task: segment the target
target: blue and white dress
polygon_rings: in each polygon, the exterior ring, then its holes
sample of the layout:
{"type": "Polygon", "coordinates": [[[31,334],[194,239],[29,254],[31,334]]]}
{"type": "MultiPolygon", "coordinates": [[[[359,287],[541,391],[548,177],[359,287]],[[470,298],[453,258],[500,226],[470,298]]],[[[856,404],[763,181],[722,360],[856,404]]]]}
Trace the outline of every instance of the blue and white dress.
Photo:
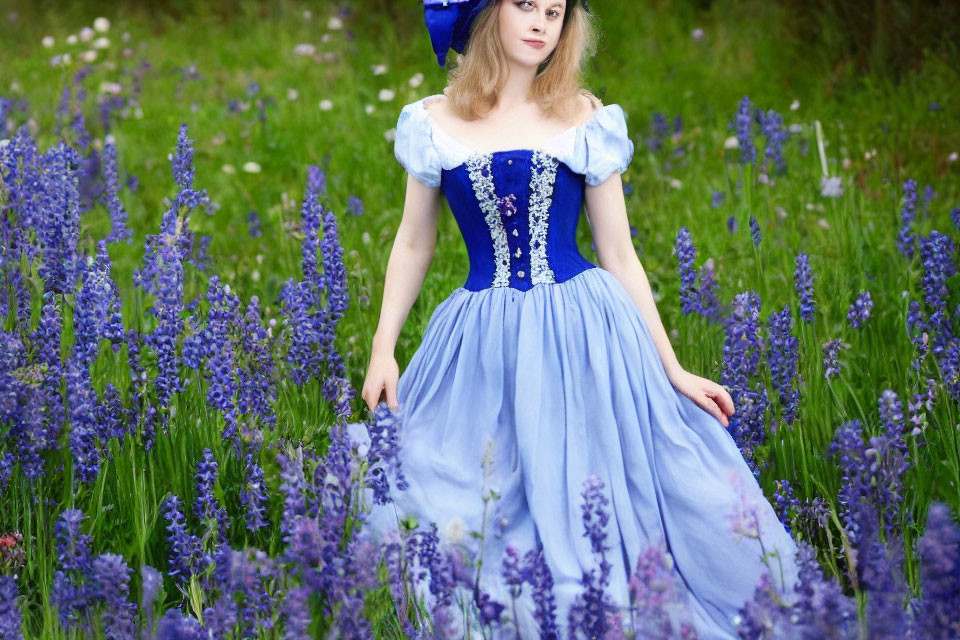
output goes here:
{"type": "MultiPolygon", "coordinates": [[[[554,582],[558,622],[565,639],[568,608],[582,590],[581,577],[599,564],[582,524],[583,483],[593,474],[602,481],[608,515],[606,561],[611,563],[609,593],[622,608],[629,604],[629,577],[641,552],[660,540],[671,555],[700,639],[735,639],[733,618],[766,570],[759,539],[736,535],[730,524],[746,500],[755,504],[763,550],[778,553],[788,591],[796,581],[795,542],[778,519],[727,429],[715,418],[671,386],[642,314],[617,278],[580,255],[574,238],[587,185],[598,185],[629,166],[634,151],[621,106],[612,103],[596,109],[590,119],[551,138],[541,149],[511,149],[478,154],[438,127],[423,105],[440,94],[406,105],[399,114],[394,155],[412,176],[444,193],[467,246],[470,268],[466,279],[432,313],[419,346],[398,382],[400,461],[409,489],[390,493],[395,505],[374,505],[366,529],[384,535],[397,528],[397,517],[415,516],[422,526],[434,521],[449,542],[465,531],[485,532],[480,588],[508,607],[504,617],[512,617],[510,593],[499,573],[507,544],[523,553],[540,542],[554,582]],[[484,517],[483,492],[492,489],[499,494],[484,517]]],[[[517,606],[521,629],[503,637],[539,638],[528,585],[517,606]]],[[[360,422],[350,425],[350,435],[363,445],[370,440],[360,422]]],[[[466,534],[460,542],[477,550],[478,540],[466,534]]]]}

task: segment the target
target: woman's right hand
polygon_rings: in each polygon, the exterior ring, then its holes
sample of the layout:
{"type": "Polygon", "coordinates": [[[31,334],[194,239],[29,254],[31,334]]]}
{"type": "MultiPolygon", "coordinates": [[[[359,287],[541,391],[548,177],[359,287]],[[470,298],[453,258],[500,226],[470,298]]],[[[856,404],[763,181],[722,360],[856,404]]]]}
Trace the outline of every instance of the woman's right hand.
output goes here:
{"type": "Polygon", "coordinates": [[[380,402],[381,397],[385,391],[387,406],[392,411],[396,411],[399,407],[396,396],[396,391],[399,375],[399,367],[393,353],[374,351],[371,356],[365,381],[363,385],[361,396],[366,402],[372,412],[380,402]]]}

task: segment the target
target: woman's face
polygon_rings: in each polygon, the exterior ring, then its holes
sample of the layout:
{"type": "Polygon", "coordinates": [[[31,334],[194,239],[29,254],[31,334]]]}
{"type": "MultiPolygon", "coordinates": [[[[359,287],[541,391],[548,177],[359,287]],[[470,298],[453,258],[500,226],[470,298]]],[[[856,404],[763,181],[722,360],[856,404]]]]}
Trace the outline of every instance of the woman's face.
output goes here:
{"type": "Polygon", "coordinates": [[[498,18],[500,36],[507,58],[525,66],[537,67],[544,62],[557,46],[561,34],[566,4],[566,0],[501,0],[498,18]],[[539,41],[544,44],[536,46],[539,41]]]}

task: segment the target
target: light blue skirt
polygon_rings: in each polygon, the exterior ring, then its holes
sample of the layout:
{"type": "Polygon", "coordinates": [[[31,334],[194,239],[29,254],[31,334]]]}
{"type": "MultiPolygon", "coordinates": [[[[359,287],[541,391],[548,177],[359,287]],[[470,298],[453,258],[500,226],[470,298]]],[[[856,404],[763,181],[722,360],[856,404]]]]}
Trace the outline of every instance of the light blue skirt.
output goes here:
{"type": "MultiPolygon", "coordinates": [[[[409,489],[390,488],[394,505],[373,505],[363,535],[395,537],[399,518],[415,516],[422,527],[436,521],[443,543],[456,542],[478,551],[480,541],[467,533],[485,531],[480,588],[507,607],[504,618],[513,619],[510,593],[499,573],[506,545],[511,545],[523,553],[541,541],[554,584],[558,625],[567,639],[567,612],[582,587],[583,574],[599,567],[582,522],[583,484],[592,473],[600,479],[607,499],[606,561],[612,564],[607,591],[629,620],[629,578],[641,553],[654,543],[664,543],[700,639],[733,640],[736,611],[753,596],[759,577],[769,569],[761,557],[767,551],[775,584],[791,592],[797,578],[795,542],[782,525],[725,426],[671,386],[644,319],[628,293],[611,273],[597,266],[561,283],[539,284],[526,291],[501,286],[474,292],[460,287],[436,307],[429,320],[420,345],[398,382],[400,461],[409,489]],[[733,529],[753,505],[759,537],[742,536],[733,529]],[[501,497],[485,505],[481,497],[492,489],[501,497]]],[[[516,604],[520,629],[494,637],[539,638],[529,584],[516,604]]],[[[354,423],[347,427],[356,444],[370,443],[364,423],[354,423]]]]}

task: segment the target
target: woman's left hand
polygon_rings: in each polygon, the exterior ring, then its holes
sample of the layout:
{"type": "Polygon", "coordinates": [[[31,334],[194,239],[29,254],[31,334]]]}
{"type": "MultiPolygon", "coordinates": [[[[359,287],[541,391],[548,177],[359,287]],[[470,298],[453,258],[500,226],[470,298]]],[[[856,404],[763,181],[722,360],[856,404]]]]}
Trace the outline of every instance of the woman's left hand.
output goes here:
{"type": "Polygon", "coordinates": [[[675,389],[691,399],[699,406],[716,417],[725,428],[729,426],[728,416],[732,416],[734,412],[734,405],[730,394],[720,385],[710,380],[693,374],[682,369],[678,374],[674,375],[670,380],[675,389]]]}

